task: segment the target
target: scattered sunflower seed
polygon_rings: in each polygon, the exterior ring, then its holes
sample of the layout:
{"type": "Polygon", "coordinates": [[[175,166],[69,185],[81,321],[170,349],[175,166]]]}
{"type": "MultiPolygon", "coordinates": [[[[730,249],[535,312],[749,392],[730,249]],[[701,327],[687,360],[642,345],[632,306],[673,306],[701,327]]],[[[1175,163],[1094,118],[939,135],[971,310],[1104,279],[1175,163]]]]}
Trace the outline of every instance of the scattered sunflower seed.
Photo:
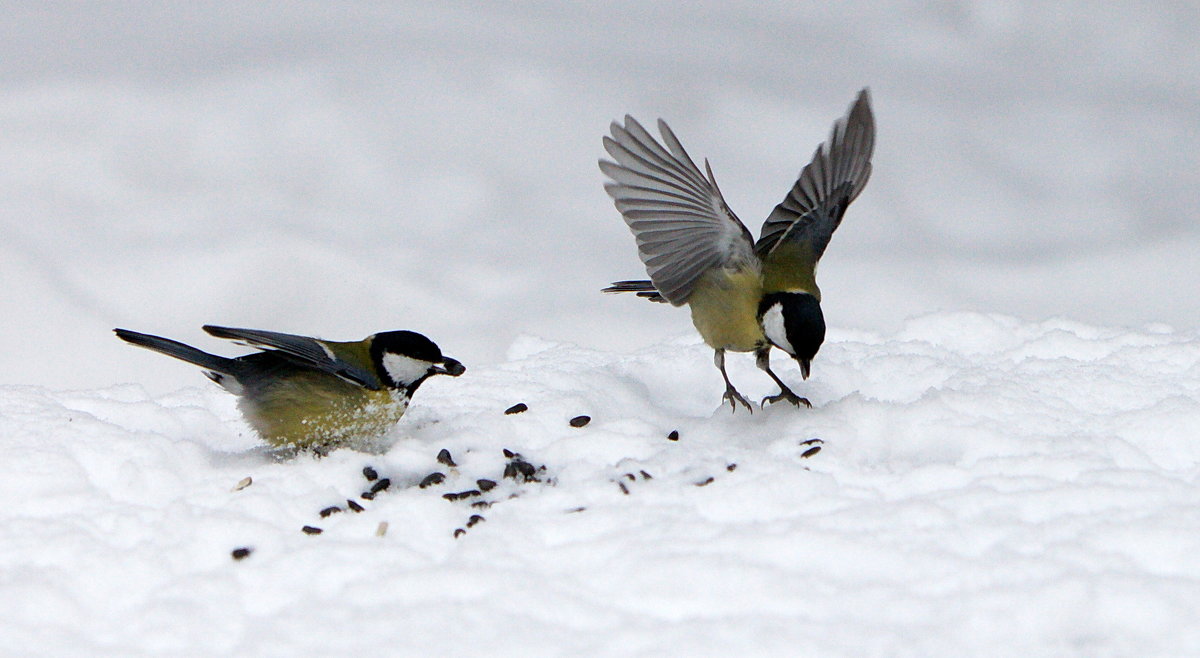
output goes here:
{"type": "Polygon", "coordinates": [[[729,472],[733,472],[737,467],[737,463],[731,463],[726,466],[726,470],[729,472]]]}
{"type": "Polygon", "coordinates": [[[591,417],[586,415],[581,415],[573,418],[568,422],[573,427],[579,428],[587,425],[591,421],[591,417]]]}
{"type": "Polygon", "coordinates": [[[524,403],[518,403],[505,410],[505,415],[511,415],[520,413],[524,412],[528,410],[528,406],[524,403]]]}
{"type": "Polygon", "coordinates": [[[518,454],[504,447],[503,453],[506,458],[511,459],[517,456],[518,454]]]}
{"type": "Polygon", "coordinates": [[[630,494],[629,488],[623,482],[619,481],[617,483],[621,491],[625,496],[630,494]]]}
{"type": "Polygon", "coordinates": [[[249,547],[239,547],[232,550],[231,555],[234,560],[241,560],[249,556],[253,551],[253,549],[249,547]]]}
{"type": "Polygon", "coordinates": [[[480,490],[465,490],[465,491],[454,493],[447,493],[442,496],[444,499],[452,501],[481,495],[480,490]]]}
{"type": "Polygon", "coordinates": [[[368,500],[374,500],[376,493],[372,491],[365,491],[359,496],[363,499],[368,500]]]}
{"type": "Polygon", "coordinates": [[[319,514],[321,518],[326,518],[332,514],[339,513],[343,511],[341,507],[335,506],[331,506],[321,510],[319,514]]]}
{"type": "Polygon", "coordinates": [[[251,477],[247,476],[239,481],[233,488],[231,491],[240,491],[246,488],[251,485],[253,481],[251,477]]]}
{"type": "Polygon", "coordinates": [[[480,501],[472,502],[471,508],[486,509],[491,507],[492,503],[488,501],[480,501]]]}
{"type": "Polygon", "coordinates": [[[466,524],[467,528],[470,528],[477,524],[486,520],[483,516],[477,514],[470,516],[466,524]]]}
{"type": "Polygon", "coordinates": [[[378,525],[375,533],[377,537],[384,537],[388,530],[389,525],[387,521],[381,521],[378,525]]]}
{"type": "Polygon", "coordinates": [[[519,475],[525,481],[536,481],[536,475],[537,469],[530,463],[520,459],[515,459],[505,466],[504,477],[516,479],[519,475]]]}
{"type": "Polygon", "coordinates": [[[378,478],[378,474],[375,469],[368,465],[363,468],[362,472],[366,480],[370,481],[374,481],[378,478]]]}
{"type": "Polygon", "coordinates": [[[454,461],[450,453],[447,449],[442,449],[437,456],[437,461],[440,463],[450,467],[456,467],[457,465],[454,461]]]}
{"type": "Polygon", "coordinates": [[[631,473],[626,473],[622,476],[632,481],[636,481],[636,477],[631,473]]]}
{"type": "Polygon", "coordinates": [[[675,441],[679,441],[679,434],[678,430],[673,430],[667,435],[668,440],[675,441]]]}
{"type": "Polygon", "coordinates": [[[370,492],[374,494],[383,491],[387,490],[390,486],[391,482],[389,478],[382,478],[375,482],[370,489],[370,492]]]}
{"type": "Polygon", "coordinates": [[[695,483],[695,486],[701,487],[706,486],[714,481],[714,477],[711,476],[700,482],[695,483]]]}
{"type": "Polygon", "coordinates": [[[497,483],[489,479],[479,479],[476,481],[479,489],[483,492],[487,492],[496,487],[497,483]]]}
{"type": "Polygon", "coordinates": [[[577,507],[570,509],[566,510],[566,513],[577,513],[585,511],[588,508],[584,507],[577,507]]]}
{"type": "Polygon", "coordinates": [[[422,479],[418,486],[421,488],[425,488],[442,483],[445,479],[445,474],[438,472],[433,472],[422,479]]]}
{"type": "Polygon", "coordinates": [[[359,513],[364,512],[365,508],[355,501],[347,498],[347,507],[355,513],[359,513]]]}
{"type": "Polygon", "coordinates": [[[820,452],[822,446],[814,446],[804,451],[801,455],[801,458],[809,458],[820,452]]]}
{"type": "Polygon", "coordinates": [[[306,525],[302,527],[302,530],[305,534],[314,535],[322,534],[323,530],[317,527],[306,525]]]}
{"type": "Polygon", "coordinates": [[[454,538],[458,538],[465,534],[466,534],[466,530],[462,528],[457,528],[454,532],[454,538]]]}
{"type": "Polygon", "coordinates": [[[646,480],[653,479],[653,477],[649,473],[644,470],[640,470],[639,472],[642,477],[646,480]]]}

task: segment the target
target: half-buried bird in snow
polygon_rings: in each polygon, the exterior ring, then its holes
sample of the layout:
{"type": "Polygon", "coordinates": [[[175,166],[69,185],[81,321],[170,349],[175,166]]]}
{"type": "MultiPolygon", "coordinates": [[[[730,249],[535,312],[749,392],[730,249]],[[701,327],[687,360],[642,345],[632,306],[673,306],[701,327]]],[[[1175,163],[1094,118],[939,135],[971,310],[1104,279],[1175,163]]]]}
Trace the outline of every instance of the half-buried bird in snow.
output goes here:
{"type": "Polygon", "coordinates": [[[412,395],[425,380],[434,375],[460,376],[466,369],[461,363],[442,354],[438,346],[423,335],[409,331],[392,331],[375,334],[361,341],[339,342],[274,332],[206,325],[203,330],[216,337],[230,339],[263,350],[236,358],[221,357],[169,339],[122,329],[113,330],[124,341],[198,365],[210,379],[239,397],[239,407],[249,423],[265,441],[275,446],[324,450],[366,441],[384,434],[404,415],[412,395]]]}

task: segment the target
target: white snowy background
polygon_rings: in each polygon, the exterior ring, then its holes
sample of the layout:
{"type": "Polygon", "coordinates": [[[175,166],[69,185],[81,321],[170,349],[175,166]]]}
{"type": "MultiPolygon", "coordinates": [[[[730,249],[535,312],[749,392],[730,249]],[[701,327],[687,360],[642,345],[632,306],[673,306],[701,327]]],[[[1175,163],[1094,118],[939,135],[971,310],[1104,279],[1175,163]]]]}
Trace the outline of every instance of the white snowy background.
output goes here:
{"type": "MultiPolygon", "coordinates": [[[[1191,3],[855,2],[833,4],[623,1],[599,3],[4,3],[0,32],[0,223],[0,652],[13,655],[315,655],[320,653],[570,655],[1187,655],[1200,645],[1200,405],[1200,192],[1200,8],[1191,3]],[[643,276],[630,235],[601,188],[600,138],[621,115],[668,119],[694,157],[709,157],[728,201],[754,232],[861,86],[871,86],[879,133],[874,176],[833,240],[820,273],[830,334],[807,382],[780,357],[779,370],[815,407],[732,414],[719,407],[721,380],[683,311],[597,292],[608,281],[643,276]],[[398,327],[423,331],[469,367],[464,378],[430,381],[377,455],[342,450],[325,459],[272,460],[239,418],[232,399],[188,366],[120,343],[113,326],[162,334],[230,355],[238,350],[199,331],[208,322],[348,339],[398,327]],[[365,464],[393,481],[361,514],[316,515],[363,492],[365,464]],[[502,478],[505,447],[546,468],[535,483],[502,478]],[[501,482],[484,496],[450,503],[440,495],[473,488],[480,477],[501,482]],[[448,481],[423,490],[415,484],[437,469],[448,481]],[[434,461],[445,447],[458,467],[434,461]]],[[[775,392],[748,356],[730,355],[730,375],[748,397],[775,392]]]]}

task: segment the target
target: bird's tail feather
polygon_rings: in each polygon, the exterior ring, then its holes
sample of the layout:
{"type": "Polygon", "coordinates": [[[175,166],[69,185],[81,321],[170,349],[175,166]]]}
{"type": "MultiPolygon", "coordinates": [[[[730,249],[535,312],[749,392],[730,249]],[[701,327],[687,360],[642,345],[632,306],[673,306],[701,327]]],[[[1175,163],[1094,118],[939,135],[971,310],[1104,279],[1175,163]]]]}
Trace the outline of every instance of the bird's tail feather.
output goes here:
{"type": "Polygon", "coordinates": [[[198,349],[176,341],[160,337],[118,328],[113,330],[117,336],[126,342],[171,356],[218,373],[235,374],[237,369],[235,360],[207,353],[198,349]]]}
{"type": "Polygon", "coordinates": [[[609,293],[634,292],[640,297],[656,302],[666,303],[667,301],[650,280],[629,280],[615,282],[609,287],[602,289],[602,292],[609,293]]]}

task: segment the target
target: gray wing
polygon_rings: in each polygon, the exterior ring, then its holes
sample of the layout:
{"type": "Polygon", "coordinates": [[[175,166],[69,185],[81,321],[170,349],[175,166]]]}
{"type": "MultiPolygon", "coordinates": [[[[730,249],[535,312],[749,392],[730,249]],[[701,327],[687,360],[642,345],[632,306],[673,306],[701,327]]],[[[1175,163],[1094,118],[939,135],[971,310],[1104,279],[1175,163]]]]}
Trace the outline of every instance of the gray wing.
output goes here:
{"type": "Polygon", "coordinates": [[[379,377],[358,365],[341,359],[324,342],[314,338],[268,331],[206,325],[202,328],[208,333],[216,337],[234,340],[256,348],[280,350],[319,369],[330,373],[371,390],[379,390],[384,387],[379,377]]]}
{"type": "Polygon", "coordinates": [[[840,222],[848,205],[859,195],[869,179],[875,136],[875,130],[868,89],[863,88],[845,117],[835,123],[830,138],[817,149],[811,162],[806,166],[783,202],[777,205],[764,224],[754,251],[763,259],[779,245],[786,241],[811,242],[814,257],[819,259],[840,222]]]}
{"type": "Polygon", "coordinates": [[[615,161],[600,160],[600,168],[612,180],[604,186],[636,238],[640,256],[655,287],[668,301],[677,306],[685,303],[698,279],[707,271],[715,267],[753,261],[753,237],[725,203],[706,161],[707,178],[701,173],[664,121],[657,122],[665,147],[652,137],[637,121],[627,115],[624,127],[614,122],[610,128],[612,136],[604,138],[604,147],[615,161]]]}

